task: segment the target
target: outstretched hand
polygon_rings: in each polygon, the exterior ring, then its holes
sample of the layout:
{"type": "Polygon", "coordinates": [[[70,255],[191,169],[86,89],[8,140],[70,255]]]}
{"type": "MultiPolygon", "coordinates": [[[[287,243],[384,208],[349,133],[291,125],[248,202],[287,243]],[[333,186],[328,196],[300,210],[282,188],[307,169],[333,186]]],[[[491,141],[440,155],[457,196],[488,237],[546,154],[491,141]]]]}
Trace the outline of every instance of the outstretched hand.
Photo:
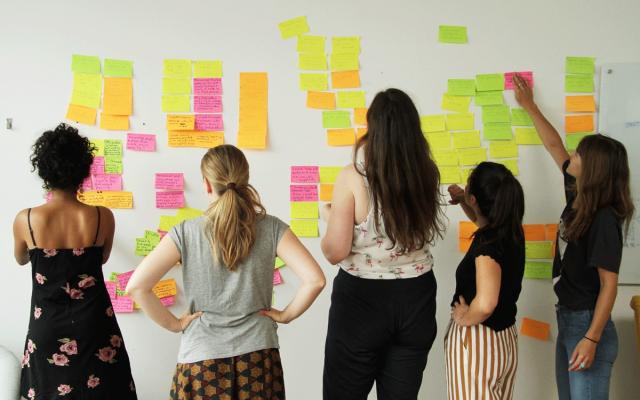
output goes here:
{"type": "Polygon", "coordinates": [[[459,186],[460,185],[449,185],[448,190],[450,197],[449,204],[456,205],[462,203],[464,203],[464,196],[465,192],[464,189],[459,186]]]}
{"type": "Polygon", "coordinates": [[[532,109],[535,105],[532,88],[529,86],[528,82],[516,73],[513,75],[514,91],[516,101],[526,110],[532,109]]]}

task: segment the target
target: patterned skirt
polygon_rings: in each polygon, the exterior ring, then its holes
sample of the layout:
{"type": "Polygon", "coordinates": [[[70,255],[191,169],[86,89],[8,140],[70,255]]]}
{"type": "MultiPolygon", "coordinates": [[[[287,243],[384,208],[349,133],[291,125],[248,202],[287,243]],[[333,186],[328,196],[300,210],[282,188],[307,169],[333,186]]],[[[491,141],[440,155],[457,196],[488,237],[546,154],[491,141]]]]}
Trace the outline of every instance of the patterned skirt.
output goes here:
{"type": "Polygon", "coordinates": [[[278,349],[265,349],[234,357],[208,360],[192,363],[181,363],[177,364],[170,393],[170,400],[285,400],[285,393],[283,371],[280,356],[278,349]]]}

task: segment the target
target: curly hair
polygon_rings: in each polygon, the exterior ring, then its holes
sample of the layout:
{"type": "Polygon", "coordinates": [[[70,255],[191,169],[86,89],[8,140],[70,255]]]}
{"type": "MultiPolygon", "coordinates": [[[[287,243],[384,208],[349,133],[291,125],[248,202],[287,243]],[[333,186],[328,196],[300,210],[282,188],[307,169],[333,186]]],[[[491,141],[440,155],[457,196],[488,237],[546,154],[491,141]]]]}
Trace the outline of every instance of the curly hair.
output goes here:
{"type": "Polygon", "coordinates": [[[38,174],[43,181],[43,189],[48,190],[57,189],[67,191],[76,191],[80,186],[85,178],[89,176],[95,148],[87,138],[78,134],[78,129],[61,122],[54,130],[45,131],[36,141],[32,147],[33,151],[30,158],[32,168],[32,172],[37,170],[38,174]]]}

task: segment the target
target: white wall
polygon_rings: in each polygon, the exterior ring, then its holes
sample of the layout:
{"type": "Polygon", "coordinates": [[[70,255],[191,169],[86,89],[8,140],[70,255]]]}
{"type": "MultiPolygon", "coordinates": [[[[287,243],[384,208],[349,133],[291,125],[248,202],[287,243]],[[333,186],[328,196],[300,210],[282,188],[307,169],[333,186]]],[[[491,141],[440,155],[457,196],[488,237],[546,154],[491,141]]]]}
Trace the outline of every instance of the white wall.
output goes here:
{"type": "MultiPolygon", "coordinates": [[[[40,184],[28,166],[29,147],[42,130],[55,126],[64,116],[72,85],[70,60],[73,53],[134,60],[134,110],[131,131],[159,134],[159,152],[154,154],[126,153],[124,159],[124,186],[134,191],[135,211],[115,211],[117,222],[116,243],[111,261],[105,267],[105,272],[130,270],[140,260],[133,255],[134,238],[157,224],[160,211],[153,207],[152,173],[185,171],[187,182],[187,204],[204,208],[206,199],[200,194],[198,164],[201,149],[167,149],[160,105],[162,59],[167,58],[222,59],[224,64],[224,112],[227,142],[235,144],[238,74],[242,71],[267,71],[269,75],[269,151],[248,153],[254,182],[271,214],[288,218],[288,166],[297,164],[341,165],[349,162],[349,149],[327,148],[319,112],[305,108],[305,94],[298,89],[295,40],[281,41],[276,23],[300,15],[307,15],[314,35],[362,35],[361,74],[369,102],[377,91],[391,86],[408,90],[423,114],[439,112],[439,102],[448,78],[472,77],[476,74],[528,69],[535,71],[537,99],[552,121],[560,126],[563,114],[563,64],[566,55],[593,55],[599,63],[614,61],[640,61],[639,26],[640,3],[634,0],[582,1],[578,0],[498,1],[369,0],[283,1],[125,1],[95,2],[3,0],[0,4],[0,122],[0,166],[4,188],[0,219],[2,276],[0,344],[18,354],[22,351],[28,320],[30,287],[28,267],[20,269],[13,260],[11,225],[16,211],[41,202],[40,184]],[[467,46],[443,46],[436,43],[438,24],[468,25],[470,42],[467,46]],[[14,130],[3,130],[6,117],[14,118],[14,130]]],[[[330,290],[329,286],[311,310],[297,321],[280,329],[287,391],[290,399],[320,399],[322,363],[330,290]]],[[[142,314],[118,316],[133,363],[133,372],[142,400],[166,398],[174,366],[179,337],[159,329],[142,314]]],[[[456,208],[447,211],[452,227],[434,251],[439,289],[439,331],[424,377],[420,399],[445,399],[442,339],[449,314],[448,303],[454,287],[453,272],[462,255],[457,252],[455,223],[463,216],[456,208]]],[[[527,195],[526,223],[556,222],[563,205],[560,175],[541,147],[521,148],[521,179],[527,195]]],[[[629,300],[640,289],[621,287],[613,315],[620,333],[620,355],[613,374],[612,399],[634,399],[640,389],[637,371],[638,361],[629,300]]],[[[554,399],[554,342],[539,342],[521,337],[516,399],[554,399]]],[[[518,314],[554,323],[554,297],[550,282],[525,282],[518,314]]],[[[276,303],[281,307],[292,297],[296,280],[286,268],[283,272],[286,285],[277,288],[276,303]]],[[[123,133],[110,133],[82,126],[80,132],[93,137],[123,137],[123,133]]],[[[304,240],[318,260],[323,260],[317,239],[304,240]]],[[[333,277],[336,269],[322,262],[329,279],[333,277]]],[[[180,301],[173,311],[180,312],[184,304],[180,301]]]]}

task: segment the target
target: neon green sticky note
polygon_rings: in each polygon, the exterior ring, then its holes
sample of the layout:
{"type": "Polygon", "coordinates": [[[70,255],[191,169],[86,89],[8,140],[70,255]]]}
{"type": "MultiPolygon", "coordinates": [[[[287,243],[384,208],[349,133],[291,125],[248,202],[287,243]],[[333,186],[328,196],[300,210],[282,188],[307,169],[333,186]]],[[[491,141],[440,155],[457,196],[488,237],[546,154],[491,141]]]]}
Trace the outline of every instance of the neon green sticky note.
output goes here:
{"type": "Polygon", "coordinates": [[[191,78],[192,74],[192,65],[191,60],[185,59],[165,59],[163,62],[163,77],[180,78],[191,78]]]}
{"type": "Polygon", "coordinates": [[[299,35],[297,43],[297,51],[300,53],[320,53],[325,54],[326,40],[325,36],[305,35],[299,35]]]}
{"type": "Polygon", "coordinates": [[[498,122],[506,123],[511,122],[511,119],[509,106],[505,105],[491,105],[487,106],[482,106],[482,117],[483,123],[500,123],[498,122]]]}
{"type": "Polygon", "coordinates": [[[515,140],[518,145],[542,145],[542,142],[538,134],[536,129],[532,127],[515,127],[515,140]]]}
{"type": "Polygon", "coordinates": [[[168,113],[169,112],[190,112],[190,102],[191,100],[189,95],[162,95],[162,112],[168,113]]]}
{"type": "Polygon", "coordinates": [[[525,264],[524,278],[529,279],[552,279],[552,262],[542,262],[526,261],[525,264]]]}
{"type": "Polygon", "coordinates": [[[366,104],[365,93],[364,91],[338,91],[337,94],[337,99],[336,104],[338,108],[364,108],[366,104]]]}
{"type": "Polygon", "coordinates": [[[337,177],[343,168],[338,166],[319,166],[319,179],[321,184],[332,184],[336,182],[337,177]]]}
{"type": "Polygon", "coordinates": [[[136,242],[135,249],[135,255],[138,256],[146,256],[152,251],[153,247],[151,243],[148,239],[144,238],[136,238],[135,241],[136,242]]]}
{"type": "Polygon", "coordinates": [[[453,131],[456,130],[470,130],[474,129],[475,122],[473,113],[456,113],[452,114],[446,114],[446,124],[447,130],[453,131]]]}
{"type": "Polygon", "coordinates": [[[78,55],[74,54],[72,57],[72,70],[74,73],[93,74],[101,74],[101,65],[99,57],[95,56],[78,55]]]}
{"type": "Polygon", "coordinates": [[[497,105],[505,104],[504,103],[503,91],[487,91],[485,92],[477,92],[475,98],[475,106],[497,105]]]}
{"type": "Polygon", "coordinates": [[[440,132],[445,130],[445,116],[442,114],[438,115],[426,115],[420,116],[421,128],[422,132],[426,133],[429,132],[440,132]]]}
{"type": "Polygon", "coordinates": [[[464,44],[468,42],[467,31],[467,27],[463,26],[456,26],[440,25],[439,28],[438,40],[440,43],[459,44],[464,44]]]}
{"type": "Polygon", "coordinates": [[[573,134],[567,134],[565,139],[566,143],[567,150],[574,151],[577,149],[578,145],[583,138],[587,136],[593,135],[595,133],[577,133],[573,134]]]}
{"type": "Polygon", "coordinates": [[[481,146],[480,130],[475,130],[468,131],[456,132],[451,135],[453,139],[453,146],[455,149],[472,148],[476,148],[481,146]]]}
{"type": "Polygon", "coordinates": [[[516,159],[504,159],[500,160],[495,160],[494,162],[504,165],[505,167],[511,171],[514,176],[518,176],[519,174],[519,169],[518,160],[516,159]]]}
{"type": "Polygon", "coordinates": [[[518,147],[514,140],[504,140],[502,141],[493,141],[489,143],[489,156],[492,158],[513,158],[518,157],[518,147]]]}
{"type": "Polygon", "coordinates": [[[105,155],[104,150],[105,146],[105,142],[104,139],[91,139],[90,142],[93,145],[94,149],[93,155],[96,156],[103,156],[105,155]]]}
{"type": "Polygon", "coordinates": [[[300,73],[299,83],[300,89],[307,91],[323,91],[327,90],[328,86],[328,75],[324,73],[300,73]]]}
{"type": "Polygon", "coordinates": [[[520,108],[511,108],[511,119],[512,125],[517,126],[533,126],[533,121],[529,115],[524,109],[520,108]]]}
{"type": "Polygon", "coordinates": [[[191,92],[192,80],[183,78],[163,78],[162,85],[162,94],[190,94],[191,92]]]}
{"type": "Polygon", "coordinates": [[[455,96],[474,96],[476,93],[476,85],[475,80],[471,79],[448,79],[448,89],[447,94],[455,96]]]}
{"type": "Polygon", "coordinates": [[[327,70],[327,61],[325,53],[299,53],[298,58],[298,68],[302,70],[311,70],[322,71],[327,70]]]}
{"type": "Polygon", "coordinates": [[[459,164],[458,153],[454,150],[445,150],[433,149],[432,152],[433,158],[438,167],[455,166],[456,168],[459,164]]]}
{"type": "Polygon", "coordinates": [[[106,156],[123,157],[122,145],[122,141],[119,139],[104,139],[103,144],[104,142],[104,147],[103,154],[106,156]]]}
{"type": "Polygon", "coordinates": [[[319,213],[318,202],[291,202],[291,218],[310,219],[319,219],[319,213]]]}
{"type": "Polygon", "coordinates": [[[429,147],[432,151],[445,150],[451,150],[451,133],[444,131],[440,132],[430,132],[425,134],[425,137],[428,143],[429,147]]]}
{"type": "Polygon", "coordinates": [[[330,57],[330,66],[332,71],[350,71],[359,70],[359,57],[358,53],[332,53],[330,57]]]}
{"type": "Polygon", "coordinates": [[[129,77],[129,78],[133,76],[133,63],[132,61],[112,59],[104,59],[104,76],[107,77],[129,77]]]}
{"type": "Polygon", "coordinates": [[[327,129],[330,128],[347,128],[351,127],[351,122],[350,113],[347,111],[323,111],[322,115],[323,117],[323,128],[327,129]]]}
{"type": "Polygon", "coordinates": [[[360,53],[360,37],[332,37],[332,53],[360,53]]]}
{"type": "Polygon", "coordinates": [[[299,237],[319,237],[318,224],[318,220],[290,220],[290,228],[295,235],[299,237]]]}
{"type": "Polygon", "coordinates": [[[504,88],[504,74],[500,73],[494,74],[480,74],[476,75],[476,89],[478,92],[495,91],[502,91],[504,88]]]}
{"type": "Polygon", "coordinates": [[[301,16],[281,22],[278,26],[281,34],[281,39],[286,39],[300,35],[309,32],[310,29],[308,25],[306,16],[301,16]]]}
{"type": "Polygon", "coordinates": [[[444,110],[455,112],[464,113],[469,111],[469,107],[471,100],[471,96],[459,96],[447,94],[444,94],[442,98],[441,107],[444,110]]]}
{"type": "Polygon", "coordinates": [[[279,257],[276,257],[275,260],[275,269],[278,269],[285,266],[286,265],[284,261],[279,257]]]}
{"type": "Polygon", "coordinates": [[[223,76],[222,69],[222,61],[218,60],[199,60],[197,61],[193,61],[193,74],[194,78],[219,78],[223,76]]]}
{"type": "Polygon", "coordinates": [[[552,241],[525,241],[525,255],[527,259],[553,259],[552,248],[552,241]]]}
{"type": "Polygon", "coordinates": [[[571,75],[567,74],[565,77],[565,92],[572,93],[589,93],[594,92],[594,79],[593,75],[581,75],[577,74],[571,75]]]}
{"type": "Polygon", "coordinates": [[[145,233],[144,238],[148,240],[154,248],[159,242],[160,242],[161,238],[159,233],[155,231],[149,230],[145,230],[145,233]]]}
{"type": "Polygon", "coordinates": [[[565,72],[568,74],[582,74],[593,75],[595,72],[595,57],[583,57],[567,56],[565,62],[565,72]]]}
{"type": "Polygon", "coordinates": [[[468,148],[466,149],[461,149],[457,150],[460,165],[465,166],[471,166],[479,164],[479,163],[487,160],[487,152],[485,148],[468,148]]]}
{"type": "Polygon", "coordinates": [[[440,184],[457,184],[462,183],[462,181],[460,173],[460,169],[456,166],[438,166],[440,174],[440,184]]]}
{"type": "Polygon", "coordinates": [[[71,104],[84,106],[96,109],[99,108],[101,99],[102,89],[102,77],[100,74],[96,74],[74,73],[74,80],[71,100],[71,104]]]}
{"type": "Polygon", "coordinates": [[[483,135],[485,140],[512,140],[513,138],[512,127],[510,123],[485,123],[483,135]]]}
{"type": "Polygon", "coordinates": [[[122,160],[121,156],[105,156],[105,165],[104,170],[106,174],[122,174],[122,160]]]}

